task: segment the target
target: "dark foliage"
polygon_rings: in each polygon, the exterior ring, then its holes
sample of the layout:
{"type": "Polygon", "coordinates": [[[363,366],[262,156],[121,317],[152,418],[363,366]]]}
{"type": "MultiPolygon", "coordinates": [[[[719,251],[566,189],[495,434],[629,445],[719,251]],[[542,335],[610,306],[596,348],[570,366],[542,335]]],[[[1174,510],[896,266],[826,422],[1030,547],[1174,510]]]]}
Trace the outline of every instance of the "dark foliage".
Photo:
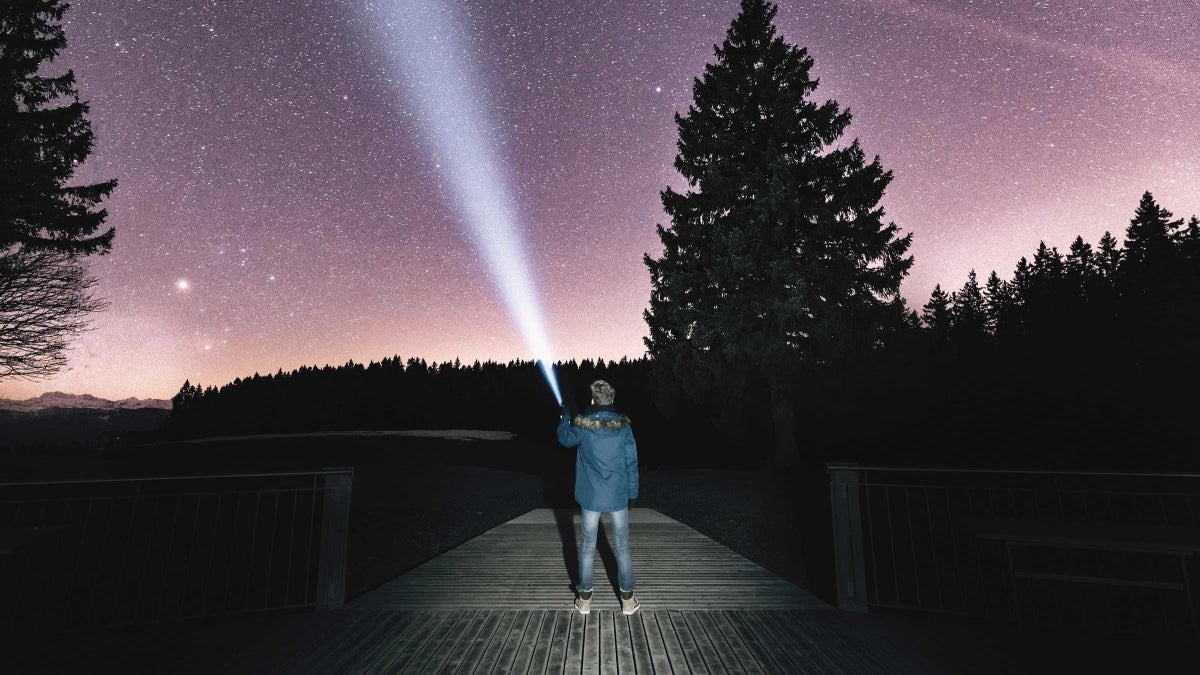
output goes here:
{"type": "MultiPolygon", "coordinates": [[[[668,188],[660,195],[671,225],[656,227],[664,248],[660,258],[645,257],[652,283],[646,344],[665,388],[678,388],[695,397],[714,394],[738,400],[764,388],[770,397],[776,460],[784,466],[798,460],[798,444],[807,448],[809,435],[799,444],[794,429],[817,423],[792,403],[805,394],[794,385],[812,378],[818,370],[877,348],[905,321],[898,285],[913,261],[905,255],[911,240],[886,221],[879,202],[892,178],[876,157],[869,163],[857,140],[838,145],[851,116],[834,101],[813,101],[818,81],[809,74],[814,62],[805,49],[786,43],[772,24],[777,7],[764,0],[744,0],[721,45],[693,87],[694,98],[685,115],[676,115],[679,137],[675,167],[689,183],[684,194],[668,188]]],[[[722,410],[733,424],[747,419],[738,408],[722,410]]]]}
{"type": "Polygon", "coordinates": [[[88,328],[86,318],[106,305],[89,293],[95,282],[81,265],[83,256],[109,251],[115,230],[111,227],[98,233],[108,214],[98,203],[115,189],[115,180],[88,185],[67,185],[92,150],[93,138],[87,104],[78,99],[73,71],[49,77],[44,68],[67,46],[61,19],[69,6],[60,0],[6,0],[0,4],[0,378],[42,378],[61,370],[69,340],[88,328]]]}
{"type": "Polygon", "coordinates": [[[973,272],[963,289],[948,299],[936,288],[924,313],[927,330],[898,378],[913,381],[922,409],[912,411],[921,428],[920,437],[881,432],[871,444],[871,456],[896,458],[898,454],[923,463],[1129,469],[1199,469],[1193,393],[1200,371],[1200,227],[1194,217],[1186,226],[1145,192],[1126,231],[1124,248],[1107,232],[1095,248],[1078,237],[1065,255],[1042,243],[1030,261],[1021,258],[1010,281],[992,272],[980,296],[973,272]]]}
{"type": "Polygon", "coordinates": [[[113,227],[96,234],[108,214],[97,206],[117,185],[113,180],[90,185],[65,185],[92,150],[93,134],[87,116],[88,104],[78,99],[73,70],[57,76],[39,74],[43,64],[51,61],[66,47],[66,38],[60,22],[69,5],[59,0],[6,0],[0,7],[0,145],[5,149],[0,155],[0,251],[16,245],[31,249],[87,254],[108,252],[114,235],[113,227]]]}
{"type": "MultiPolygon", "coordinates": [[[[392,357],[365,365],[351,361],[342,366],[302,367],[294,371],[240,378],[222,387],[203,387],[186,382],[173,400],[173,410],[165,430],[169,437],[184,438],[255,434],[382,429],[493,429],[513,431],[552,444],[559,411],[535,362],[430,364],[421,359],[392,357]]],[[[585,359],[556,364],[556,371],[567,401],[579,412],[589,399],[589,384],[596,379],[605,379],[617,389],[617,408],[632,419],[643,463],[650,466],[666,464],[748,466],[762,460],[754,451],[758,436],[734,437],[711,424],[711,407],[684,400],[667,417],[652,403],[651,370],[648,359],[610,361],[585,359]]]]}

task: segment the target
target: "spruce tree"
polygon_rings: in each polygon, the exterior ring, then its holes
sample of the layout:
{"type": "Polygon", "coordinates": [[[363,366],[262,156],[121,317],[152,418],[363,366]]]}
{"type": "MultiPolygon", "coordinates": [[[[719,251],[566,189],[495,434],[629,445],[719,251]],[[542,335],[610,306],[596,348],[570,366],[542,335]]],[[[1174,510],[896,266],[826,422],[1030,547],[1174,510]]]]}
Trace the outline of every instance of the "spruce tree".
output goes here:
{"type": "Polygon", "coordinates": [[[893,175],[882,168],[877,157],[868,165],[858,141],[836,147],[851,118],[835,101],[816,102],[809,99],[819,82],[809,74],[813,63],[806,50],[784,42],[772,25],[777,8],[764,0],[744,0],[715,57],[693,85],[694,99],[685,116],[675,115],[679,136],[675,165],[689,185],[683,194],[668,188],[660,194],[671,226],[656,226],[664,249],[660,258],[645,257],[652,284],[646,345],[658,368],[695,391],[719,386],[728,393],[733,382],[763,384],[769,393],[777,462],[790,465],[798,457],[792,403],[797,380],[855,347],[872,346],[905,320],[898,285],[913,261],[905,256],[912,236],[898,237],[895,224],[885,224],[878,204],[893,175]]]}
{"type": "Polygon", "coordinates": [[[1014,308],[1015,301],[1013,295],[1012,285],[1000,278],[997,272],[993,270],[986,281],[984,289],[984,303],[987,329],[990,334],[998,336],[1004,335],[1010,328],[1008,324],[1014,308]]]}
{"type": "Polygon", "coordinates": [[[90,155],[94,137],[87,116],[88,104],[78,99],[73,71],[51,77],[38,72],[64,49],[67,41],[60,22],[69,5],[59,0],[7,0],[0,7],[0,148],[0,252],[17,246],[27,250],[49,250],[72,254],[106,253],[115,234],[112,227],[96,235],[108,214],[96,205],[116,187],[115,179],[90,185],[68,185],[77,167],[90,155]]]}
{"type": "Polygon", "coordinates": [[[922,319],[925,325],[932,330],[935,336],[941,339],[947,335],[951,326],[951,297],[941,289],[940,284],[936,284],[931,294],[929,301],[923,306],[922,319]]]}
{"type": "Polygon", "coordinates": [[[85,160],[93,143],[86,104],[78,100],[72,71],[56,76],[44,75],[45,67],[65,46],[65,35],[59,23],[68,6],[59,0],[7,0],[0,4],[0,379],[14,377],[37,379],[54,374],[65,365],[70,339],[88,329],[87,317],[108,304],[91,295],[97,279],[87,274],[83,258],[86,254],[108,252],[113,235],[113,228],[96,235],[107,214],[95,205],[115,187],[114,180],[92,185],[67,186],[78,164],[85,160]]]}
{"type": "Polygon", "coordinates": [[[1111,283],[1115,279],[1121,263],[1122,253],[1120,246],[1116,239],[1110,232],[1106,231],[1099,241],[1097,256],[1097,268],[1101,276],[1111,283]]]}
{"type": "Polygon", "coordinates": [[[1159,206],[1154,199],[1151,193],[1147,191],[1143,195],[1126,231],[1125,246],[1125,263],[1135,275],[1153,266],[1159,267],[1170,264],[1175,250],[1174,243],[1177,231],[1182,225],[1182,219],[1173,220],[1171,212],[1159,206]]]}
{"type": "Polygon", "coordinates": [[[952,294],[952,330],[955,341],[960,344],[969,344],[978,343],[986,333],[986,311],[982,289],[977,280],[976,271],[970,270],[968,280],[960,290],[952,294]]]}

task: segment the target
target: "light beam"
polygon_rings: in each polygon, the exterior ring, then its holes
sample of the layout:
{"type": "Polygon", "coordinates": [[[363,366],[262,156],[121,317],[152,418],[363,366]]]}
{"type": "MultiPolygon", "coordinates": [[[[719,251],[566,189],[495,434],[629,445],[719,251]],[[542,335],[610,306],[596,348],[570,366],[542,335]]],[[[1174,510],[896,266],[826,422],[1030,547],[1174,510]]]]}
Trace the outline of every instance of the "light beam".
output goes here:
{"type": "Polygon", "coordinates": [[[527,346],[534,355],[559,405],[563,402],[553,370],[552,353],[524,253],[526,249],[508,182],[496,159],[498,140],[494,124],[488,125],[490,107],[466,51],[471,44],[459,27],[452,5],[436,0],[380,0],[367,3],[369,22],[375,26],[393,72],[406,86],[406,99],[414,109],[419,126],[429,140],[439,169],[452,188],[456,203],[500,293],[527,346]]]}

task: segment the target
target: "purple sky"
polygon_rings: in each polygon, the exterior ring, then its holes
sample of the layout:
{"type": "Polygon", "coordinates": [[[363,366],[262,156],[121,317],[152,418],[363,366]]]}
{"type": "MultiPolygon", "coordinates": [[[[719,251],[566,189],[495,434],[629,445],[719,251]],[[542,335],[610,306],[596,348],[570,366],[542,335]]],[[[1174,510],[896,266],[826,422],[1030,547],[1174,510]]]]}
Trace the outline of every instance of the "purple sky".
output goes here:
{"type": "MultiPolygon", "coordinates": [[[[92,263],[109,307],[71,350],[68,368],[49,381],[0,383],[0,397],[23,398],[53,389],[109,397],[171,397],[185,380],[218,386],[240,376],[401,355],[437,360],[530,358],[492,285],[414,116],[388,50],[371,23],[401,0],[240,0],[78,0],[67,15],[68,52],[55,65],[74,69],[97,135],[96,151],[79,173],[80,180],[119,179],[119,187],[107,204],[117,234],[112,253],[92,263]]],[[[811,0],[783,3],[775,22],[784,38],[810,50],[820,82],[817,98],[835,98],[855,115],[848,133],[896,175],[884,202],[889,218],[914,235],[915,265],[902,290],[911,307],[923,305],[935,283],[957,289],[971,268],[1005,274],[1042,240],[1063,250],[1077,233],[1094,243],[1105,229],[1121,235],[1145,189],[1179,217],[1200,213],[1200,14],[1192,0],[951,1],[947,0],[811,0]]],[[[503,153],[556,357],[641,356],[650,281],[641,256],[660,252],[654,224],[664,222],[658,191],[682,183],[672,168],[676,135],[672,114],[687,108],[693,83],[738,10],[733,0],[611,0],[539,3],[517,0],[449,0],[469,38],[466,56],[482,80],[488,128],[503,153]]]]}

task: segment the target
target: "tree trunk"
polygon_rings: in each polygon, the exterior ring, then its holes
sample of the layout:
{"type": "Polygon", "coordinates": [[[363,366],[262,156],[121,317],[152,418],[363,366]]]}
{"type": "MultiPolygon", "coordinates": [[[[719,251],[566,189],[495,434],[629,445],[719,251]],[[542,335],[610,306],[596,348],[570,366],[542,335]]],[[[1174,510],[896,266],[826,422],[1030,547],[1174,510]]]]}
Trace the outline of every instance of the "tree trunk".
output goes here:
{"type": "Polygon", "coordinates": [[[790,468],[798,465],[799,453],[795,430],[795,418],[790,399],[787,395],[783,383],[773,379],[770,384],[770,393],[775,443],[775,452],[774,457],[775,463],[784,468],[790,468]]]}

